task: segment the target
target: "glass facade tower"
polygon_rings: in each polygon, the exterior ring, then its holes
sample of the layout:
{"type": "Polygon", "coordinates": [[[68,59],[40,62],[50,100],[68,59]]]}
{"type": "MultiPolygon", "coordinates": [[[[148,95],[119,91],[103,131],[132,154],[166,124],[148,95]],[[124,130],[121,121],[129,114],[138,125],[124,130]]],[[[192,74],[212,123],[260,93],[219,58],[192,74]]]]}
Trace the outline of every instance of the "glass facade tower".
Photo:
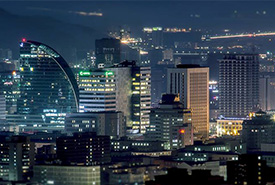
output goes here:
{"type": "Polygon", "coordinates": [[[52,124],[50,126],[59,126],[63,127],[66,113],[71,112],[76,112],[78,108],[78,86],[73,74],[69,66],[59,53],[58,54],[55,50],[44,44],[33,41],[27,41],[24,38],[20,45],[20,72],[21,76],[20,85],[20,97],[18,100],[18,104],[17,108],[18,114],[37,115],[41,115],[44,122],[52,124]]]}

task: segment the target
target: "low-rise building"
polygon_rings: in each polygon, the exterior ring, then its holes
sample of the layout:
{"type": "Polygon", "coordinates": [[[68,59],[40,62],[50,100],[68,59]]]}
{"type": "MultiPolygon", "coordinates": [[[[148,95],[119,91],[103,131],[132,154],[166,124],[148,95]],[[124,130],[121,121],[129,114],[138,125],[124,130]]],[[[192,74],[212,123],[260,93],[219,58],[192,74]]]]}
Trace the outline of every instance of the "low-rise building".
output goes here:
{"type": "Polygon", "coordinates": [[[219,118],[217,121],[217,134],[218,136],[222,136],[227,135],[236,136],[240,135],[242,128],[243,119],[237,118],[219,118]]]}
{"type": "Polygon", "coordinates": [[[100,166],[71,166],[51,165],[35,165],[34,168],[34,176],[33,181],[40,184],[45,184],[64,185],[99,185],[101,184],[100,177],[100,166]]]}
{"type": "Polygon", "coordinates": [[[275,141],[275,123],[271,118],[269,114],[268,116],[265,112],[259,111],[254,114],[254,117],[250,120],[248,120],[244,121],[243,125],[242,138],[243,142],[247,144],[246,145],[248,151],[260,151],[261,149],[261,144],[266,143],[274,143],[275,141]]]}
{"type": "Polygon", "coordinates": [[[142,140],[133,140],[126,138],[122,138],[119,140],[112,140],[111,143],[111,150],[114,151],[132,151],[130,152],[137,151],[163,151],[164,149],[164,142],[160,141],[142,140]]]}
{"type": "Polygon", "coordinates": [[[114,111],[112,112],[91,112],[77,113],[73,113],[67,114],[65,122],[65,129],[67,133],[82,132],[95,132],[99,135],[105,135],[110,136],[115,138],[119,138],[125,136],[126,132],[126,121],[124,116],[122,112],[118,112],[114,111]]]}
{"type": "Polygon", "coordinates": [[[62,164],[73,165],[71,164],[91,165],[95,165],[109,163],[111,159],[110,158],[110,137],[108,136],[99,136],[95,134],[97,133],[91,132],[87,132],[85,133],[76,133],[75,132],[73,136],[63,136],[58,138],[56,143],[57,147],[57,157],[60,161],[61,159],[62,164]]]}
{"type": "Polygon", "coordinates": [[[30,180],[32,173],[32,168],[34,164],[34,143],[30,142],[30,138],[29,137],[21,136],[12,136],[8,137],[4,136],[0,136],[0,176],[3,180],[14,181],[26,181],[30,180]]]}

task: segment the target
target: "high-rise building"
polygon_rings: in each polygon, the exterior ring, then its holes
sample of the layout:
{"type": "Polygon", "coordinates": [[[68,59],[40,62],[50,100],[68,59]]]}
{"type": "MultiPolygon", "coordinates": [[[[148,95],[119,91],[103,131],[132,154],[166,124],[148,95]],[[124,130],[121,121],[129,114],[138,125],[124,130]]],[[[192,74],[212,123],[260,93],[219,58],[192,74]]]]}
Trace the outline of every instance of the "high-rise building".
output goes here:
{"type": "Polygon", "coordinates": [[[105,67],[109,67],[115,64],[117,64],[121,62],[120,59],[120,40],[111,38],[103,38],[95,41],[95,45],[96,51],[95,50],[96,58],[96,66],[97,68],[99,64],[104,64],[105,67]]]}
{"type": "Polygon", "coordinates": [[[159,49],[163,48],[163,28],[161,27],[147,27],[143,28],[143,40],[144,48],[148,50],[153,49],[159,49]]]}
{"type": "MultiPolygon", "coordinates": [[[[20,44],[20,97],[17,102],[18,104],[17,108],[18,114],[25,115],[31,115],[40,116],[43,121],[47,123],[46,127],[57,128],[64,128],[64,121],[66,113],[78,111],[78,87],[74,75],[69,66],[59,53],[58,53],[52,48],[44,44],[37,42],[24,39],[20,44]]],[[[45,129],[40,125],[36,125],[38,128],[45,129]]]]}
{"type": "Polygon", "coordinates": [[[227,54],[229,55],[224,55],[223,59],[219,60],[219,105],[220,115],[227,117],[245,117],[251,112],[257,108],[259,103],[259,66],[258,55],[254,54],[227,54]]]}
{"type": "Polygon", "coordinates": [[[191,111],[187,109],[184,109],[183,104],[179,102],[179,98],[177,95],[169,94],[165,94],[162,98],[162,102],[160,103],[158,108],[151,109],[150,118],[150,125],[147,129],[146,137],[150,140],[159,141],[163,141],[165,145],[165,149],[171,150],[172,149],[178,149],[188,145],[193,145],[193,130],[191,122],[192,122],[191,117],[191,111]]]}
{"type": "Polygon", "coordinates": [[[264,74],[260,76],[259,83],[259,107],[264,111],[274,110],[275,108],[275,77],[272,72],[267,74],[264,74]]]}
{"type": "Polygon", "coordinates": [[[151,72],[150,67],[139,67],[135,65],[135,62],[130,62],[126,61],[109,68],[99,69],[87,71],[80,71],[80,80],[79,84],[80,92],[80,112],[91,112],[114,111],[121,111],[126,118],[127,128],[131,127],[135,132],[144,133],[149,123],[149,117],[151,102],[151,72]]]}
{"type": "Polygon", "coordinates": [[[6,110],[7,114],[12,114],[16,112],[17,112],[17,101],[19,97],[20,93],[19,88],[20,79],[20,75],[18,71],[12,70],[8,70],[10,71],[1,71],[0,74],[0,95],[1,93],[4,97],[6,102],[6,110]]]}
{"type": "Polygon", "coordinates": [[[214,81],[209,81],[209,98],[210,103],[209,107],[210,111],[210,119],[211,121],[215,121],[218,118],[219,114],[219,98],[218,94],[219,94],[218,86],[218,82],[213,80],[214,81]]]}
{"type": "Polygon", "coordinates": [[[6,119],[6,104],[5,97],[4,96],[0,94],[0,124],[4,123],[6,119]]]}
{"type": "Polygon", "coordinates": [[[132,90],[131,103],[132,107],[131,112],[132,127],[133,131],[141,133],[145,133],[146,132],[146,128],[149,126],[150,122],[150,118],[151,98],[151,68],[149,67],[138,67],[136,66],[132,68],[132,90]]]}
{"type": "Polygon", "coordinates": [[[13,55],[12,50],[8,49],[4,49],[0,48],[0,62],[4,61],[5,60],[11,60],[13,55]]]}
{"type": "Polygon", "coordinates": [[[10,136],[12,137],[1,136],[0,139],[0,176],[3,180],[14,181],[24,181],[29,180],[32,176],[32,167],[34,164],[34,143],[30,142],[30,138],[23,136],[10,136]]]}
{"type": "Polygon", "coordinates": [[[124,116],[122,112],[113,112],[109,111],[111,112],[93,112],[77,113],[73,113],[67,114],[65,122],[65,129],[67,133],[82,132],[95,132],[99,135],[105,135],[110,136],[115,138],[119,138],[125,136],[126,132],[126,121],[124,116]]]}
{"type": "Polygon", "coordinates": [[[73,164],[92,165],[103,164],[110,162],[110,137],[108,136],[99,136],[95,134],[97,133],[91,132],[87,132],[85,133],[76,133],[75,132],[73,136],[62,136],[58,138],[56,142],[57,150],[57,156],[61,161],[64,164],[70,165],[73,164]]]}
{"type": "Polygon", "coordinates": [[[194,129],[194,133],[195,139],[207,139],[209,132],[209,72],[209,68],[196,65],[187,64],[187,65],[181,64],[174,68],[168,68],[167,75],[167,94],[179,94],[180,102],[183,103],[184,107],[191,110],[192,114],[192,124],[194,129]]]}
{"type": "Polygon", "coordinates": [[[94,112],[111,111],[115,111],[116,109],[116,89],[115,76],[113,72],[111,71],[106,70],[102,69],[95,69],[97,70],[84,71],[80,71],[79,74],[79,111],[82,112],[94,112]]]}
{"type": "Polygon", "coordinates": [[[87,67],[92,68],[90,67],[95,68],[96,66],[96,60],[95,51],[89,51],[88,53],[87,51],[87,56],[86,61],[87,59],[87,67]]]}

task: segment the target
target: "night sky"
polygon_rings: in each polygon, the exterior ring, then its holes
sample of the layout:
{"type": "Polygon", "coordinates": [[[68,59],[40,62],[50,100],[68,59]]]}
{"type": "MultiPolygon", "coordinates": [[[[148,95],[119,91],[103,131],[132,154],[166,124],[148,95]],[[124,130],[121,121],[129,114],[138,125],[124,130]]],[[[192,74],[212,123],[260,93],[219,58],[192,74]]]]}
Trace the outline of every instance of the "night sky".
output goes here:
{"type": "Polygon", "coordinates": [[[0,33],[0,48],[10,48],[16,51],[18,40],[25,37],[47,43],[54,47],[66,56],[68,51],[75,48],[79,50],[94,48],[94,39],[104,37],[108,30],[121,26],[126,25],[130,27],[133,36],[141,36],[141,31],[142,27],[147,26],[177,27],[206,29],[215,33],[220,33],[225,29],[230,29],[233,33],[245,31],[252,32],[260,30],[265,31],[275,31],[275,24],[271,21],[275,19],[275,14],[273,10],[275,6],[275,2],[269,1],[233,1],[106,1],[102,2],[90,1],[23,1],[0,1],[0,22],[1,26],[0,33]],[[82,15],[79,12],[86,14],[90,12],[99,12],[103,13],[103,17],[82,15]]]}

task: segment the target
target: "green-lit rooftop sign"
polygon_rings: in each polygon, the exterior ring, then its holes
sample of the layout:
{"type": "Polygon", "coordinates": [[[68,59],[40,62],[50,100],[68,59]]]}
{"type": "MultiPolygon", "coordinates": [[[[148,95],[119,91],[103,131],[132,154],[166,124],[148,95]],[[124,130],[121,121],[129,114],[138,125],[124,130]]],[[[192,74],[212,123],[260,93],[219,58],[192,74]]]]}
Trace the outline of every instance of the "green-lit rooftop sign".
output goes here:
{"type": "Polygon", "coordinates": [[[107,76],[113,75],[115,74],[111,71],[106,71],[105,74],[107,76]]]}
{"type": "Polygon", "coordinates": [[[81,76],[90,76],[91,74],[91,72],[87,71],[80,71],[79,74],[81,76]]]}
{"type": "Polygon", "coordinates": [[[162,27],[153,27],[153,31],[161,31],[162,29],[162,27]]]}

